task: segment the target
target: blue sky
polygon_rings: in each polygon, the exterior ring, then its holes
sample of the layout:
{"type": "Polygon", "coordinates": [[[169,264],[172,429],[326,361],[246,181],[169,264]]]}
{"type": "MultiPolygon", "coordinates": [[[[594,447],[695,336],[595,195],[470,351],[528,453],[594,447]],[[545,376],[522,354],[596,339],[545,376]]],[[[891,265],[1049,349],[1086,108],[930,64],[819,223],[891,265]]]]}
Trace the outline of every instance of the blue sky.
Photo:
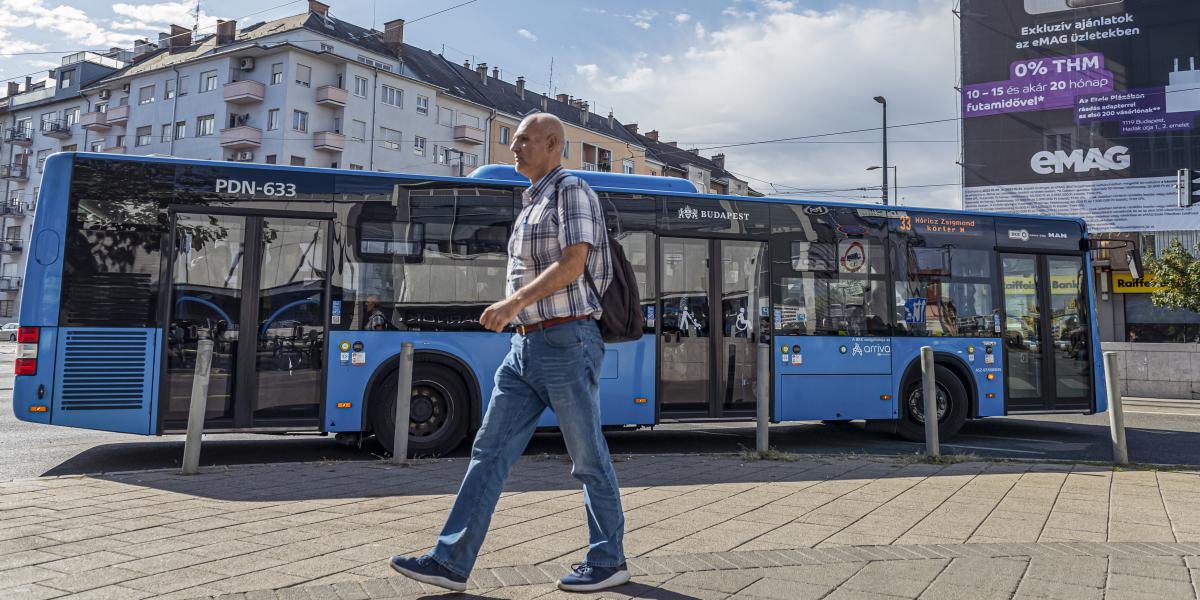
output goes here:
{"type": "MultiPolygon", "coordinates": [[[[728,167],[764,191],[812,190],[811,196],[858,200],[878,193],[844,189],[878,184],[878,171],[867,173],[865,167],[879,164],[878,131],[795,143],[715,148],[729,144],[878,126],[880,114],[871,97],[882,93],[889,99],[889,122],[896,124],[955,117],[953,20],[949,0],[673,0],[612,1],[478,0],[474,3],[406,26],[406,42],[437,51],[458,62],[469,58],[500,67],[506,80],[523,74],[534,91],[546,91],[554,59],[554,91],[587,99],[602,115],[611,108],[622,121],[662,131],[664,138],[709,154],[726,151],[728,167]]],[[[98,0],[0,0],[0,53],[68,51],[126,46],[139,36],[154,40],[173,23],[191,27],[195,2],[102,2],[98,0]]],[[[898,167],[901,186],[957,183],[957,123],[891,130],[890,162],[898,167]]],[[[334,17],[375,28],[394,18],[414,19],[460,3],[464,0],[329,1],[334,17]]],[[[306,11],[306,0],[283,5],[284,0],[201,0],[201,30],[211,31],[216,18],[237,19],[240,26],[306,11]]],[[[43,77],[61,53],[0,57],[0,78],[43,77]]],[[[913,204],[957,206],[957,187],[902,188],[901,195],[913,204]]]]}

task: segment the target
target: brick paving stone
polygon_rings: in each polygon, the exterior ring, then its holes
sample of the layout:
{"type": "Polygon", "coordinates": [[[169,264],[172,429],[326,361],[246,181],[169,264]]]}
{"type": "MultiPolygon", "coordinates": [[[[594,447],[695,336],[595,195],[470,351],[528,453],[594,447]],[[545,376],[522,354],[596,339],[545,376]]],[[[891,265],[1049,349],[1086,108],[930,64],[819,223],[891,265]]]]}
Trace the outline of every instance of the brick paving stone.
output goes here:
{"type": "MultiPolygon", "coordinates": [[[[747,597],[786,600],[817,600],[825,597],[835,589],[831,586],[764,577],[740,591],[736,597],[747,597]]],[[[671,590],[675,591],[673,585],[667,585],[671,590]]],[[[674,579],[668,584],[674,584],[674,579]]]]}

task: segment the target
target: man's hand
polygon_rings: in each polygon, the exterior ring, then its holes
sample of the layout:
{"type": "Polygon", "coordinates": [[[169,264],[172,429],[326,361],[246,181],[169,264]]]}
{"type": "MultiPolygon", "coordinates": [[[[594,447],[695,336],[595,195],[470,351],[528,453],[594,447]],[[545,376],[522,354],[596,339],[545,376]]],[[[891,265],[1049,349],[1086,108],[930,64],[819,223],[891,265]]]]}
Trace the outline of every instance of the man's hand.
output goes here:
{"type": "Polygon", "coordinates": [[[497,302],[487,308],[482,314],[480,320],[481,325],[486,329],[495,332],[500,332],[514,320],[521,308],[511,297],[497,302]]]}

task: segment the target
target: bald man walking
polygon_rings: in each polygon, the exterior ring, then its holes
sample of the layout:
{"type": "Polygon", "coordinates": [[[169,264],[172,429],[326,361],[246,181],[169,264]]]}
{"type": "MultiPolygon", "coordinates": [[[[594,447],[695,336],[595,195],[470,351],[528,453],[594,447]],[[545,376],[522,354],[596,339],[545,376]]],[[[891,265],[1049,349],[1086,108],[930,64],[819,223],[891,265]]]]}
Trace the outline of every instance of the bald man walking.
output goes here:
{"type": "Polygon", "coordinates": [[[600,299],[585,279],[585,268],[601,295],[613,277],[603,212],[597,197],[586,183],[561,168],[565,134],[561,120],[542,112],[523,119],[511,143],[517,170],[532,182],[508,243],[507,297],[487,308],[479,320],[486,329],[498,332],[515,323],[509,352],[495,375],[495,385],[483,422],[476,436],[468,469],[436,546],[427,556],[391,558],[391,568],[413,579],[455,591],[464,590],[510,468],[522,454],[545,408],[553,409],[573,464],[572,475],[582,483],[589,530],[589,548],[585,560],[559,581],[559,589],[583,592],[607,589],[630,581],[622,546],[624,526],[618,483],[601,427],[599,403],[599,376],[604,349],[597,321],[601,313],[600,299]]]}

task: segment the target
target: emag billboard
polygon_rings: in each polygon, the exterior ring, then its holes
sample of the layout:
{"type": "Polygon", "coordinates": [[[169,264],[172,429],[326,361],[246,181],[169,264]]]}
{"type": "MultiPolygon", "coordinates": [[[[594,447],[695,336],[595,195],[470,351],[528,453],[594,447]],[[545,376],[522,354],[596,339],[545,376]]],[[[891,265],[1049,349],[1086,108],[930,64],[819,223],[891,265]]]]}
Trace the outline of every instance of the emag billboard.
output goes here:
{"type": "Polygon", "coordinates": [[[1093,232],[1200,229],[1200,207],[1177,208],[1175,185],[1178,168],[1200,168],[1200,136],[1196,126],[1200,110],[1200,0],[962,0],[962,108],[964,139],[964,202],[967,209],[1084,217],[1093,232]]]}

